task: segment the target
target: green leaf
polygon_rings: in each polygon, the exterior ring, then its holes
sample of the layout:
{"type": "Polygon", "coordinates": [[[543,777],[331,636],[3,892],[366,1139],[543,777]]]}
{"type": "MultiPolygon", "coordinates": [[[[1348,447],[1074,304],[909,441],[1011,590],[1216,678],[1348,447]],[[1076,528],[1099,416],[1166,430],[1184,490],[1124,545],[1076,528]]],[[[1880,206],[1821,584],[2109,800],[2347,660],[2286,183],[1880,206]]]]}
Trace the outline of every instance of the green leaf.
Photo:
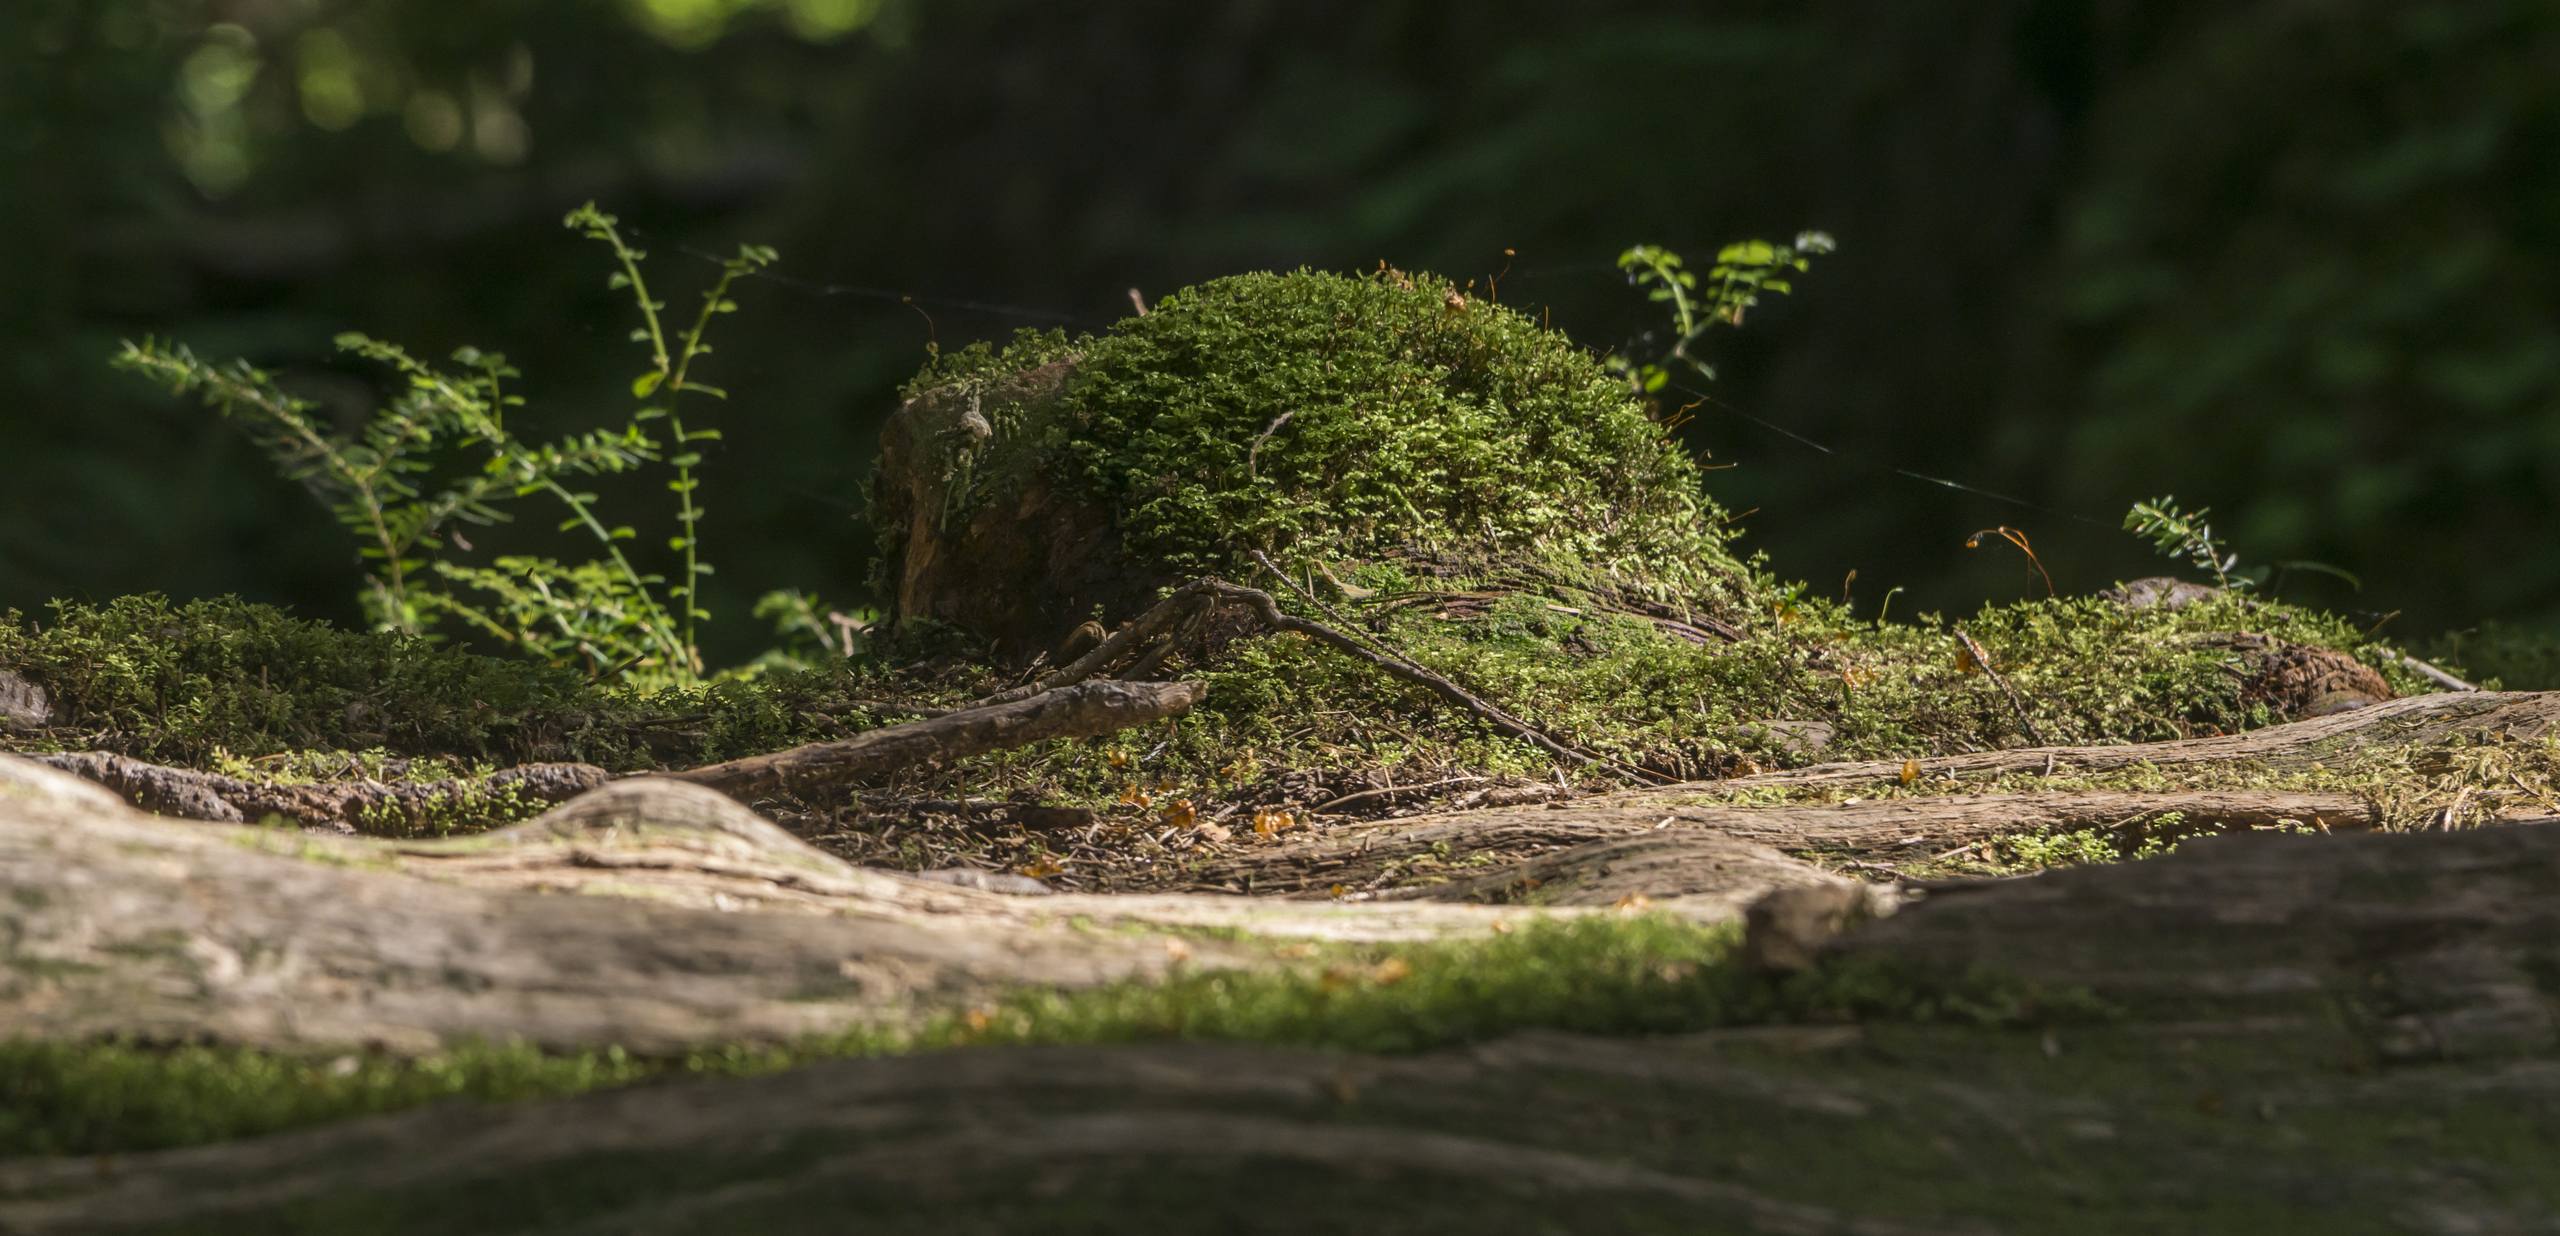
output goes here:
{"type": "Polygon", "coordinates": [[[645,399],[654,393],[665,380],[666,374],[662,371],[650,371],[640,375],[631,382],[631,391],[634,397],[645,399]]]}

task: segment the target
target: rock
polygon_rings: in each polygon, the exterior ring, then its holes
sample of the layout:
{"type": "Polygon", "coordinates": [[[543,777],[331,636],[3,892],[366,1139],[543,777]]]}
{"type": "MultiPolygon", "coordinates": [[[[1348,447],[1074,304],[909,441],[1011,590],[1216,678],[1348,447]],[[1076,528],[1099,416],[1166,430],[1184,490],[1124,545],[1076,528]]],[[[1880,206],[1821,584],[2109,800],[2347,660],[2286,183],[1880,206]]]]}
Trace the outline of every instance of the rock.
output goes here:
{"type": "Polygon", "coordinates": [[[1051,895],[1054,891],[1040,880],[1008,873],[990,872],[964,866],[915,872],[914,878],[1001,894],[1039,896],[1051,895]]]}
{"type": "Polygon", "coordinates": [[[2101,591],[2098,595],[2127,609],[2138,610],[2159,607],[2174,611],[2221,594],[2221,589],[2165,576],[2141,578],[2101,591]]]}
{"type": "Polygon", "coordinates": [[[0,730],[18,731],[44,729],[53,723],[49,696],[41,686],[15,671],[0,669],[0,730]]]}
{"type": "Polygon", "coordinates": [[[1892,890],[1869,885],[1842,882],[1781,887],[1756,901],[1746,911],[1742,961],[1752,969],[1788,974],[1811,968],[1835,940],[1862,923],[1892,914],[1899,904],[1892,890]]]}
{"type": "Polygon", "coordinates": [[[1751,723],[1743,729],[1746,736],[1774,753],[1808,760],[1818,756],[1827,748],[1834,738],[1835,730],[1832,723],[1821,721],[1770,720],[1751,723]]]}

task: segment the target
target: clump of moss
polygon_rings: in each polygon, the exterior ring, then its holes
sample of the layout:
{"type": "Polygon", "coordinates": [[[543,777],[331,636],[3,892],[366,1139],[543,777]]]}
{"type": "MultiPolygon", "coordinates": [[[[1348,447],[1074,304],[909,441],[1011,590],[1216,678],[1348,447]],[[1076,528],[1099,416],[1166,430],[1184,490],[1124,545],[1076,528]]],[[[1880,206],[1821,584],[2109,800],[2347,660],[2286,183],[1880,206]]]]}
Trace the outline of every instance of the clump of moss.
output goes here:
{"type": "Polygon", "coordinates": [[[30,624],[13,610],[0,625],[0,663],[32,677],[49,692],[57,724],[77,731],[96,746],[165,761],[204,761],[223,751],[252,754],[295,748],[383,747],[402,752],[497,754],[539,744],[539,729],[558,737],[587,723],[606,704],[603,696],[572,671],[454,651],[412,637],[348,631],[231,597],[175,603],[158,594],[125,596],[99,606],[56,603],[51,623],[30,624]]]}
{"type": "MultiPolygon", "coordinates": [[[[412,636],[350,631],[230,597],[178,602],[143,593],[95,606],[57,602],[51,622],[30,623],[14,611],[0,616],[0,665],[37,681],[49,695],[56,741],[194,766],[289,753],[334,777],[379,772],[328,754],[375,749],[390,757],[440,757],[503,763],[571,758],[623,770],[718,760],[832,736],[875,724],[896,705],[862,699],[945,700],[955,689],[867,661],[647,693],[593,681],[574,670],[476,653],[412,636]]],[[[233,768],[237,772],[290,780],[299,775],[291,762],[233,768]]]]}
{"type": "Polygon", "coordinates": [[[1130,547],[1172,574],[1236,574],[1251,566],[1248,551],[1341,564],[1414,549],[1512,558],[1642,581],[1719,609],[1739,604],[1749,573],[1726,550],[1733,531],[1701,485],[1697,464],[1589,353],[1514,310],[1470,298],[1442,279],[1390,271],[1357,277],[1305,271],[1238,275],[1189,288],[1094,338],[1026,334],[1005,350],[969,350],[935,362],[918,384],[983,383],[1067,356],[1077,363],[1059,398],[1023,417],[997,420],[978,474],[999,475],[1028,458],[1115,515],[1130,547]]]}

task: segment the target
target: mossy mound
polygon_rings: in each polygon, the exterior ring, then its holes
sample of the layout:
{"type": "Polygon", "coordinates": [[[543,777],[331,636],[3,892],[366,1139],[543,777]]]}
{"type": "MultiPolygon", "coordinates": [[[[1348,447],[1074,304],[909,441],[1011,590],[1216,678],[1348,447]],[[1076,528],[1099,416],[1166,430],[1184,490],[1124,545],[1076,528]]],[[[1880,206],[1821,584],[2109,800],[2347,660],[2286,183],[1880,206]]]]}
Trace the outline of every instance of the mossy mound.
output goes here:
{"type": "MultiPolygon", "coordinates": [[[[956,570],[1019,558],[987,543],[1002,537],[1049,537],[1043,575],[1064,579],[1062,556],[1116,555],[1145,580],[1251,573],[1256,550],[1287,564],[1341,567],[1400,553],[1510,562],[1622,581],[1717,615],[1744,610],[1752,575],[1726,548],[1733,533],[1691,458],[1589,352],[1511,308],[1470,298],[1442,279],[1386,270],[1358,277],[1305,271],[1221,278],[1169,296],[1153,311],[1081,340],[1029,332],[1001,351],[978,345],[929,365],[910,387],[908,418],[930,426],[893,426],[887,467],[932,470],[929,499],[894,503],[884,529],[893,581],[935,555],[956,570]],[[1110,535],[1052,536],[1063,522],[1052,493],[1107,521],[1110,535]],[[1000,527],[973,520],[987,511],[1004,517],[1000,527]]],[[[967,612],[920,614],[972,626],[967,612]]]]}

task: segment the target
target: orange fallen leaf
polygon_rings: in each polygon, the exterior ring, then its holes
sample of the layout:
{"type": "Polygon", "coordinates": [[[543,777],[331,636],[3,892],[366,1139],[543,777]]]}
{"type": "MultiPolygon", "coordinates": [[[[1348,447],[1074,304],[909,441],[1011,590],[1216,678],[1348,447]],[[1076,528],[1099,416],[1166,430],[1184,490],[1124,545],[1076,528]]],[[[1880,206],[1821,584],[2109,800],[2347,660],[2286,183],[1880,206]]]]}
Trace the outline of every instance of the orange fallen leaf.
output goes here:
{"type": "Polygon", "coordinates": [[[1612,908],[1620,913],[1631,914],[1642,912],[1651,906],[1650,898],[1643,894],[1631,892],[1623,895],[1614,902],[1612,908]]]}
{"type": "Polygon", "coordinates": [[[1907,759],[1902,765],[1897,777],[1899,784],[1906,787],[1914,784],[1920,775],[1921,769],[1919,763],[1915,760],[1907,759]]]}
{"type": "Polygon", "coordinates": [[[1065,869],[1063,862],[1050,855],[1042,855],[1021,865],[1017,870],[1020,875],[1034,879],[1047,879],[1061,874],[1065,869]]]}
{"type": "Polygon", "coordinates": [[[1163,821],[1170,826],[1177,828],[1191,828],[1198,822],[1198,813],[1196,805],[1191,799],[1183,798],[1169,803],[1160,814],[1163,821]]]}
{"type": "Polygon", "coordinates": [[[1413,969],[1410,963],[1400,957],[1388,957],[1372,967],[1369,974],[1370,981],[1378,985],[1391,985],[1411,976],[1413,969]]]}

